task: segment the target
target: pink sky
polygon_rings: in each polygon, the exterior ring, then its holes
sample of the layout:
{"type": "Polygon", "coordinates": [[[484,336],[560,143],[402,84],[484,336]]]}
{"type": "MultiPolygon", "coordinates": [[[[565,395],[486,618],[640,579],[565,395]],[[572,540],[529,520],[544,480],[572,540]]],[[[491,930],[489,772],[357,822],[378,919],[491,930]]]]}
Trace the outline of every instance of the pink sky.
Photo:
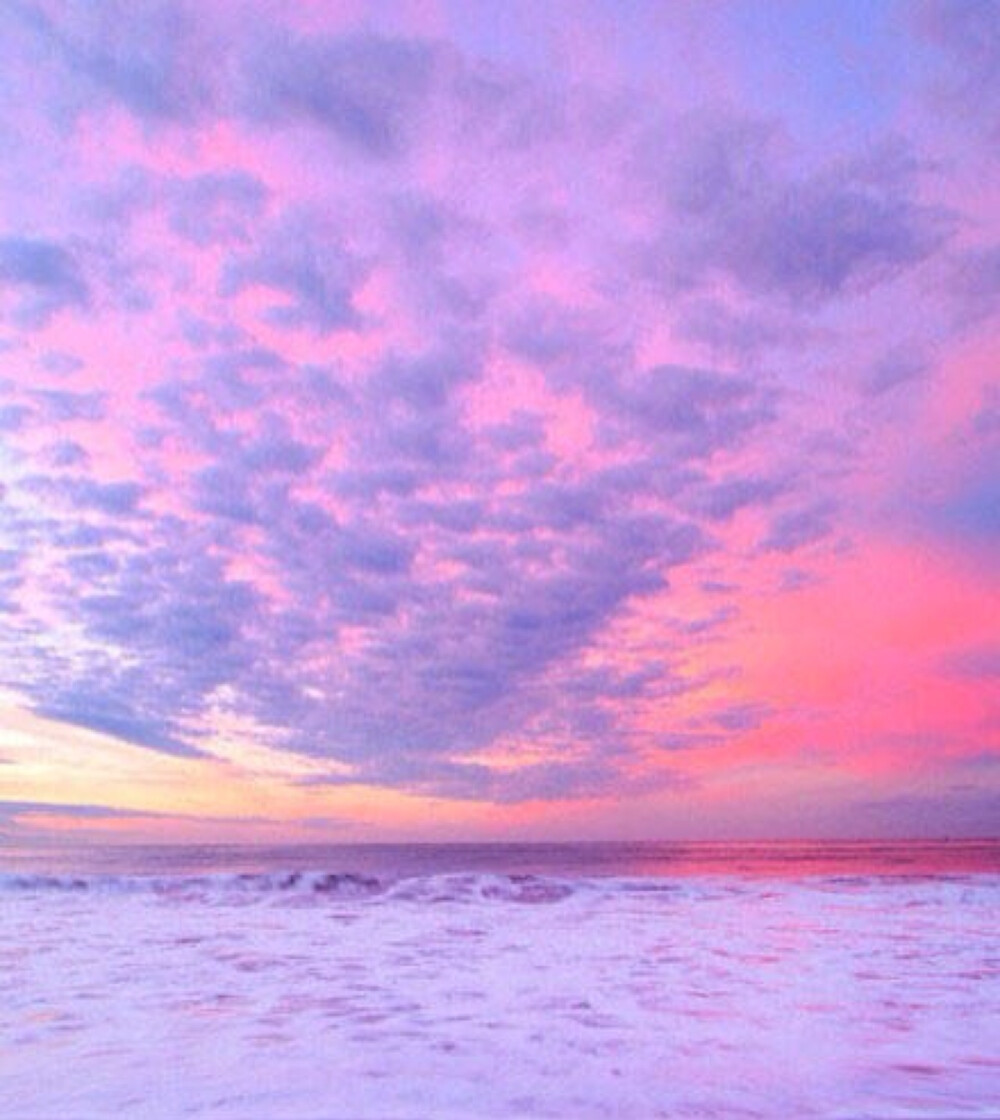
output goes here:
{"type": "Polygon", "coordinates": [[[991,3],[494,4],[18,3],[0,11],[0,664],[0,837],[288,839],[974,835],[998,830],[1000,385],[998,380],[1000,17],[991,3]]]}

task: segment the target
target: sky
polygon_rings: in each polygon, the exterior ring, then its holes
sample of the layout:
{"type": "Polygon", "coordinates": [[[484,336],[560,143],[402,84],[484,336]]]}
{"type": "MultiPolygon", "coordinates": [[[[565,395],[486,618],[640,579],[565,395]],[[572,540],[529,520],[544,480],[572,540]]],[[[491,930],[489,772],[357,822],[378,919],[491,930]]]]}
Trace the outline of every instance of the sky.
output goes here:
{"type": "Polygon", "coordinates": [[[0,840],[11,842],[974,836],[1000,832],[1000,6],[988,0],[949,3],[432,0],[417,2],[7,0],[0,8],[0,840]]]}

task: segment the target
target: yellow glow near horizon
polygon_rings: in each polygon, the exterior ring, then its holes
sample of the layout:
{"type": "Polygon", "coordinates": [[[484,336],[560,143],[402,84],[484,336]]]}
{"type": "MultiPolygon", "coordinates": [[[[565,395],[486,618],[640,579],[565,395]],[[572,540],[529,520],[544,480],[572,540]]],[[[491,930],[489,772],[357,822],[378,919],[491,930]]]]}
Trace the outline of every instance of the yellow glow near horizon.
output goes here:
{"type": "Polygon", "coordinates": [[[205,758],[183,758],[136,746],[109,735],[75,727],[32,713],[17,697],[0,697],[0,800],[32,802],[52,809],[33,814],[34,823],[91,831],[168,833],[174,838],[231,828],[243,836],[251,822],[269,835],[282,830],[300,836],[303,823],[321,836],[325,820],[331,833],[364,839],[375,822],[384,831],[413,829],[432,810],[439,821],[459,823],[467,815],[460,803],[449,805],[430,799],[362,785],[302,785],[297,780],[316,772],[332,773],[334,767],[251,743],[223,742],[218,753],[205,758]],[[83,806],[105,808],[115,813],[153,814],[173,823],[131,820],[126,829],[120,818],[78,820],[58,813],[58,806],[83,806]],[[85,752],[86,766],[81,765],[81,752],[85,752]]]}

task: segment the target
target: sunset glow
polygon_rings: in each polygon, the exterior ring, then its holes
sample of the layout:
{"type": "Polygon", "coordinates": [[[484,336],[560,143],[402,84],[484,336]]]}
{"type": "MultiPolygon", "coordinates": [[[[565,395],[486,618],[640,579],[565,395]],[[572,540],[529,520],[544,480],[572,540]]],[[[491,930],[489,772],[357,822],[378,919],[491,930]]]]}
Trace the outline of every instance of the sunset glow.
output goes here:
{"type": "Polygon", "coordinates": [[[0,838],[235,841],[989,835],[1000,820],[1000,197],[1000,20],[992,3],[473,3],[107,3],[13,1],[0,9],[0,838]]]}

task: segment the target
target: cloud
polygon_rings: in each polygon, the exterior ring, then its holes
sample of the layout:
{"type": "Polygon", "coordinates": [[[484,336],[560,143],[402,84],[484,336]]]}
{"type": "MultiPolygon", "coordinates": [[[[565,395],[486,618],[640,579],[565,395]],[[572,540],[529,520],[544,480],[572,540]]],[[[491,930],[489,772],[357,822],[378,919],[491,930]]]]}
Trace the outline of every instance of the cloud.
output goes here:
{"type": "Polygon", "coordinates": [[[54,689],[52,698],[38,701],[34,710],[41,716],[116,737],[132,744],[175,756],[193,758],[206,757],[205,752],[175,737],[165,730],[161,719],[155,717],[151,719],[136,711],[126,703],[121,703],[117,696],[95,693],[89,683],[83,693],[73,689],[54,689]]]}
{"type": "Polygon", "coordinates": [[[734,281],[749,295],[811,305],[872,288],[923,261],[943,245],[953,223],[947,211],[917,201],[913,160],[896,145],[874,148],[851,159],[838,159],[813,169],[796,169],[782,156],[774,127],[752,118],[694,116],[649,133],[637,158],[638,177],[662,211],[663,234],[645,249],[646,267],[670,292],[701,288],[717,277],[734,281]]]}
{"type": "Polygon", "coordinates": [[[844,821],[866,835],[892,835],[902,838],[949,835],[995,837],[997,820],[1000,815],[1000,793],[974,786],[957,786],[929,794],[901,794],[861,801],[844,806],[842,812],[844,821]]]}
{"type": "Polygon", "coordinates": [[[890,392],[904,385],[912,384],[925,378],[929,369],[928,357],[912,347],[889,352],[872,365],[866,373],[863,384],[864,389],[872,395],[877,396],[890,392]]]}
{"type": "Polygon", "coordinates": [[[944,66],[935,90],[950,118],[957,118],[962,125],[972,121],[983,124],[995,140],[1000,124],[1000,29],[993,0],[923,0],[907,11],[912,26],[921,39],[939,49],[944,66]]]}
{"type": "MultiPolygon", "coordinates": [[[[661,689],[665,670],[581,672],[581,658],[623,611],[666,588],[670,570],[699,561],[714,545],[695,519],[719,520],[770,493],[770,482],[733,479],[682,509],[675,483],[695,463],[733,452],[775,418],[773,393],[746,376],[678,365],[639,366],[625,346],[601,345],[595,359],[590,328],[551,307],[550,336],[535,336],[524,314],[504,340],[538,365],[556,393],[580,392],[593,410],[611,461],[575,476],[547,448],[547,418],[528,409],[484,426],[470,424],[465,401],[489,376],[490,345],[480,331],[439,326],[424,349],[386,349],[346,379],[258,345],[199,343],[205,353],[146,394],[163,435],[138,454],[143,482],[104,479],[71,450],[59,456],[63,473],[23,479],[21,489],[47,505],[33,532],[63,559],[41,582],[48,608],[73,622],[74,652],[23,659],[19,685],[45,714],[170,754],[194,753],[219,706],[249,719],[271,746],[348,764],[350,779],[494,801],[593,796],[616,775],[623,788],[672,788],[678,776],[631,774],[625,743],[634,735],[614,705],[661,689]],[[551,755],[507,773],[475,759],[497,740],[541,735],[551,755]],[[186,448],[193,465],[176,478],[170,506],[182,505],[184,519],[161,512],[153,461],[167,445],[186,448]]],[[[322,277],[340,268],[340,242],[330,227],[308,225],[301,213],[268,221],[226,250],[219,295],[232,302],[252,285],[289,295],[289,317],[324,331],[349,316],[350,293],[332,299],[322,277]]],[[[58,423],[108,418],[107,399],[47,388],[35,400],[58,423]]]]}
{"type": "Polygon", "coordinates": [[[11,536],[18,541],[14,569],[25,578],[25,559],[35,556],[21,605],[22,618],[3,644],[19,647],[8,659],[3,683],[15,683],[41,714],[120,737],[141,746],[183,756],[201,756],[193,737],[214,691],[226,681],[238,678],[250,650],[240,648],[240,633],[252,611],[253,593],[245,583],[225,577],[220,559],[204,555],[206,541],[197,528],[149,515],[140,534],[122,526],[134,525],[139,487],[78,478],[49,482],[33,491],[47,502],[47,515],[24,517],[11,536]],[[54,620],[42,624],[32,607],[43,602],[54,620]],[[52,560],[38,562],[38,548],[44,546],[52,560]]]}
{"type": "Polygon", "coordinates": [[[1000,644],[996,645],[978,645],[952,651],[942,658],[941,667],[947,674],[964,679],[986,681],[1000,679],[1000,644]]]}
{"type": "Polygon", "coordinates": [[[972,434],[979,439],[991,440],[1000,437],[1000,385],[989,385],[984,391],[981,405],[977,410],[972,420],[972,434]]]}
{"type": "MultiPolygon", "coordinates": [[[[772,715],[767,696],[734,701],[741,598],[821,578],[815,545],[855,533],[874,503],[866,488],[922,399],[950,399],[945,358],[954,324],[928,277],[959,219],[939,203],[953,182],[917,129],[909,142],[872,130],[862,143],[816,132],[737,81],[738,114],[704,89],[702,110],[686,117],[659,75],[639,92],[623,88],[595,50],[541,74],[454,23],[435,38],[400,35],[395,17],[363,21],[272,5],[15,3],[1,12],[7,164],[0,202],[17,201],[0,248],[5,321],[0,520],[1,672],[39,711],[173,755],[206,751],[229,716],[267,747],[329,761],[337,779],[495,802],[682,789],[680,775],[656,766],[656,750],[707,748],[753,731],[772,715]],[[686,718],[671,704],[709,682],[718,690],[686,718]]],[[[964,547],[993,535],[987,455],[910,498],[909,517],[964,547]]],[[[995,285],[994,235],[967,222],[949,281],[957,300],[985,314],[995,285]]],[[[978,439],[994,429],[994,401],[986,398],[964,427],[978,439]]]]}
{"type": "Polygon", "coordinates": [[[190,123],[214,103],[210,53],[200,33],[208,24],[194,17],[189,5],[161,0],[109,0],[97,5],[78,0],[59,6],[52,16],[44,5],[17,0],[8,6],[7,22],[14,36],[27,36],[49,76],[56,67],[62,68],[63,83],[54,82],[52,105],[72,114],[95,109],[101,104],[116,104],[147,123],[190,123]]]}
{"type": "Polygon", "coordinates": [[[361,276],[360,265],[346,250],[341,239],[304,215],[289,215],[272,227],[254,249],[230,256],[222,272],[218,294],[228,298],[257,287],[287,297],[284,302],[272,304],[265,312],[265,318],[277,325],[289,328],[310,327],[321,333],[356,325],[360,319],[353,305],[353,294],[361,276]]]}
{"type": "Polygon", "coordinates": [[[61,375],[66,375],[78,372],[83,366],[83,362],[72,354],[61,352],[49,352],[42,357],[41,364],[45,371],[61,375]]]}
{"type": "Polygon", "coordinates": [[[831,534],[835,528],[835,508],[830,502],[822,501],[802,509],[788,510],[775,517],[762,543],[763,550],[788,554],[815,543],[831,534]]]}
{"type": "Polygon", "coordinates": [[[0,407],[0,432],[16,432],[21,430],[30,420],[34,414],[32,409],[22,404],[7,404],[0,407]]]}
{"type": "Polygon", "coordinates": [[[140,817],[158,817],[162,814],[83,803],[58,803],[0,799],[0,820],[5,822],[25,816],[49,815],[82,819],[116,819],[140,817]]]}
{"type": "Polygon", "coordinates": [[[720,708],[711,713],[707,718],[707,722],[725,731],[732,732],[752,731],[758,729],[770,715],[771,711],[768,706],[759,702],[748,702],[720,708]]]}
{"type": "MultiPolygon", "coordinates": [[[[697,785],[691,778],[667,767],[629,775],[606,760],[589,758],[528,764],[503,773],[476,763],[424,762],[412,767],[397,758],[389,764],[390,768],[367,774],[370,780],[407,785],[423,793],[438,797],[468,799],[506,805],[535,801],[560,802],[604,797],[609,786],[613,786],[618,796],[640,795],[666,791],[689,791],[697,785]]],[[[307,786],[339,785],[345,782],[344,775],[309,776],[300,783],[307,786]]]]}
{"type": "Polygon", "coordinates": [[[717,371],[665,365],[627,375],[617,382],[599,382],[590,391],[624,421],[628,431],[643,430],[654,438],[674,442],[685,457],[709,457],[718,450],[735,446],[752,431],[768,421],[771,414],[766,395],[746,379],[717,371]]]}
{"type": "Polygon", "coordinates": [[[249,118],[273,128],[297,124],[316,127],[358,153],[381,160],[401,155],[431,89],[437,54],[427,42],[367,34],[302,37],[283,29],[269,29],[245,55],[241,76],[240,108],[249,118]]]}
{"type": "Polygon", "coordinates": [[[771,504],[779,495],[791,488],[789,482],[774,478],[756,477],[752,475],[705,483],[697,487],[690,502],[693,511],[715,522],[728,520],[741,510],[754,506],[765,506],[771,504]]]}
{"type": "Polygon", "coordinates": [[[757,360],[769,351],[801,347],[807,343],[810,332],[789,309],[759,304],[751,308],[729,306],[725,300],[709,295],[694,295],[681,303],[675,317],[678,336],[702,345],[714,359],[729,359],[741,364],[757,360]]]}
{"type": "Polygon", "coordinates": [[[960,306],[962,318],[974,324],[978,322],[990,319],[996,315],[997,298],[1000,293],[1000,246],[993,244],[985,246],[978,246],[958,256],[953,270],[952,287],[960,306]]]}
{"type": "Polygon", "coordinates": [[[938,505],[930,510],[930,521],[940,533],[954,539],[965,539],[995,548],[1000,542],[1000,463],[995,455],[963,475],[938,505]]]}
{"type": "Polygon", "coordinates": [[[662,445],[671,462],[710,457],[722,449],[732,449],[772,419],[775,402],[771,388],[740,374],[668,363],[643,368],[626,346],[616,342],[611,335],[547,302],[525,305],[508,325],[507,340],[513,351],[541,367],[556,392],[578,391],[596,408],[604,437],[613,444],[625,439],[645,439],[662,445]]]}
{"type": "Polygon", "coordinates": [[[40,409],[47,420],[52,423],[59,424],[75,421],[100,421],[106,414],[107,395],[103,392],[54,389],[39,389],[30,392],[30,397],[40,409]]]}
{"type": "Polygon", "coordinates": [[[17,236],[0,236],[0,296],[6,291],[14,293],[10,314],[16,325],[29,329],[44,326],[56,313],[69,308],[84,308],[88,302],[88,288],[76,258],[64,245],[45,239],[17,236]]]}
{"type": "Polygon", "coordinates": [[[893,518],[908,530],[924,537],[930,535],[935,543],[963,551],[971,557],[979,556],[989,560],[1000,541],[1000,447],[989,421],[989,396],[986,403],[958,435],[961,441],[927,450],[918,468],[900,482],[890,508],[893,518]]]}
{"type": "MultiPolygon", "coordinates": [[[[281,748],[349,762],[355,779],[454,788],[502,800],[544,789],[585,790],[585,776],[620,766],[602,753],[601,740],[616,733],[601,705],[653,685],[634,673],[581,677],[562,731],[594,753],[589,768],[561,764],[507,781],[484,766],[454,772],[449,761],[457,752],[478,751],[543,714],[552,701],[548,675],[561,675],[626,604],[662,590],[669,569],[696,561],[711,545],[697,525],[667,508],[649,508],[651,466],[641,457],[631,471],[612,470],[575,481],[531,473],[501,502],[493,487],[510,462],[537,449],[545,431],[528,417],[477,434],[463,427],[457,400],[483,373],[478,348],[460,336],[405,361],[393,355],[374,365],[365,384],[347,394],[317,372],[275,361],[263,352],[218,353],[205,361],[197,379],[154,396],[167,425],[197,448],[206,464],[189,473],[180,497],[196,517],[185,523],[155,512],[140,485],[69,476],[34,481],[32,490],[63,510],[55,525],[38,524],[36,532],[64,549],[64,571],[92,586],[85,594],[51,582],[48,601],[71,618],[86,644],[79,657],[44,660],[27,686],[40,711],[168,752],[187,753],[197,742],[197,729],[223,692],[281,748]],[[303,417],[327,430],[324,417],[350,419],[348,453],[333,470],[324,463],[324,446],[304,437],[303,417]],[[81,521],[94,513],[121,526],[141,514],[142,539],[103,535],[81,521]],[[246,533],[253,533],[253,569],[270,573],[260,585],[225,574],[245,554],[246,533]],[[220,422],[235,402],[245,418],[236,427],[220,422]],[[354,630],[362,640],[337,651],[338,635],[354,630]],[[441,489],[454,483],[468,492],[460,501],[441,489]],[[407,477],[407,485],[385,487],[386,477],[407,477]],[[415,430],[431,442],[413,444],[415,430]]],[[[690,430],[716,433],[716,413],[746,410],[755,393],[705,371],[666,371],[677,383],[668,391],[648,387],[643,376],[613,401],[616,414],[631,416],[636,392],[655,402],[654,425],[674,438],[690,430]]]]}
{"type": "Polygon", "coordinates": [[[48,447],[47,451],[49,462],[53,467],[70,469],[75,468],[86,467],[90,461],[90,457],[82,445],[72,440],[59,440],[48,447]]]}
{"type": "Polygon", "coordinates": [[[265,212],[269,191],[259,179],[245,172],[234,170],[226,173],[210,173],[174,180],[168,187],[170,228],[179,236],[195,245],[224,244],[232,241],[247,242],[265,212]]]}

